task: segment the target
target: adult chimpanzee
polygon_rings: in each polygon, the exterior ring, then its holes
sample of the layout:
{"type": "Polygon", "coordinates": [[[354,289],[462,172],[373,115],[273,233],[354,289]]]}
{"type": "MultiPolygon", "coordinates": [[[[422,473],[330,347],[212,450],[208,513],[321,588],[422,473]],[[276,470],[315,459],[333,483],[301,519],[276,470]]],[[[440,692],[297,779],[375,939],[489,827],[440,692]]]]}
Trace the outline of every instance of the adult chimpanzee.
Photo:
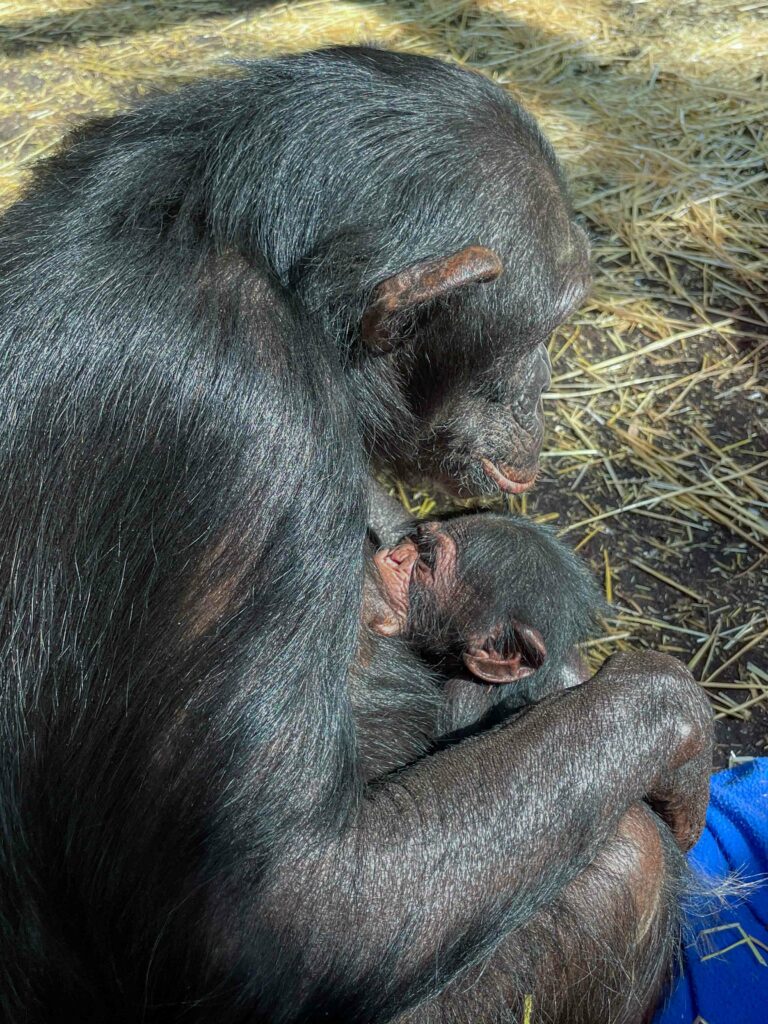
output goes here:
{"type": "Polygon", "coordinates": [[[369,786],[364,781],[348,679],[358,646],[369,460],[439,479],[457,491],[514,490],[531,482],[541,437],[539,395],[548,375],[542,342],[585,292],[585,237],[570,219],[555,158],[531,119],[491,82],[432,60],[365,49],[339,49],[253,64],[232,80],[210,82],[90,126],[45,166],[0,228],[2,564],[1,994],[5,1021],[451,1021],[516,1019],[527,996],[539,1020],[632,1020],[650,1003],[673,941],[678,863],[665,825],[638,802],[647,797],[685,849],[697,834],[707,797],[710,727],[706,701],[683,668],[654,653],[613,659],[592,680],[529,707],[508,724],[467,738],[369,786]]]}

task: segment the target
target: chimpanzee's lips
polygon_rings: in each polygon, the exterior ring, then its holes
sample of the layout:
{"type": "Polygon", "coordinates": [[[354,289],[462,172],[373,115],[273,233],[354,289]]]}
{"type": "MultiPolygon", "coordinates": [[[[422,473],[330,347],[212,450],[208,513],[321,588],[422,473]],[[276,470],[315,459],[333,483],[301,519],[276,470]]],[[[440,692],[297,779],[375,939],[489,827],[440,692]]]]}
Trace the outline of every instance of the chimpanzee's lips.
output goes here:
{"type": "Polygon", "coordinates": [[[521,475],[505,464],[496,465],[489,458],[481,458],[482,469],[489,478],[495,482],[501,491],[513,494],[519,494],[531,488],[535,482],[536,476],[536,471],[526,476],[521,475]]]}

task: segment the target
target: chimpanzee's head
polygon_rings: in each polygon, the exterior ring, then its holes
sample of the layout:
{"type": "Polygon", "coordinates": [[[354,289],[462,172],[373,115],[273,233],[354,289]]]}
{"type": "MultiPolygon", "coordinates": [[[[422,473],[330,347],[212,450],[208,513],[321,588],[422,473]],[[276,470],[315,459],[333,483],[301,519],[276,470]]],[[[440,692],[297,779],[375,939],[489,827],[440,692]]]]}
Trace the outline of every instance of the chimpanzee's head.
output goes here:
{"type": "Polygon", "coordinates": [[[366,442],[375,463],[407,479],[429,479],[459,496],[523,490],[534,481],[542,438],[541,394],[549,382],[548,337],[584,298],[589,282],[587,238],[573,219],[556,157],[532,117],[503,89],[481,76],[427,57],[344,46],[276,62],[270,104],[278,94],[289,102],[260,129],[269,164],[262,180],[265,214],[258,226],[258,242],[280,279],[295,292],[310,315],[323,320],[323,337],[338,339],[347,354],[366,442]]]}
{"type": "MultiPolygon", "coordinates": [[[[390,383],[405,401],[409,417],[401,417],[396,437],[382,431],[374,435],[374,452],[403,479],[428,480],[459,497],[498,492],[519,493],[530,488],[536,477],[544,427],[542,395],[550,383],[550,362],[546,345],[550,332],[572,311],[584,295],[588,278],[586,236],[563,216],[559,229],[560,260],[553,252],[542,252],[520,274],[518,258],[502,256],[498,249],[478,244],[467,246],[457,252],[413,265],[380,283],[362,321],[363,342],[375,357],[388,360],[396,380],[390,383]],[[519,295],[520,277],[531,285],[531,293],[519,295]]],[[[527,249],[540,247],[550,226],[545,222],[531,228],[527,249]]]]}
{"type": "Polygon", "coordinates": [[[549,386],[550,372],[547,344],[553,330],[577,308],[589,289],[589,251],[586,233],[573,219],[560,169],[552,150],[531,117],[505,93],[477,75],[441,67],[435,83],[454,92],[453,110],[432,127],[432,138],[413,148],[406,224],[416,224],[427,239],[411,236],[411,253],[397,252],[404,265],[381,275],[369,293],[359,325],[362,350],[382,376],[378,404],[386,406],[388,388],[406,407],[393,417],[394,431],[377,423],[372,445],[376,457],[400,476],[413,481],[428,479],[457,496],[522,492],[534,483],[543,436],[542,392],[549,386]]]}
{"type": "Polygon", "coordinates": [[[512,683],[529,679],[558,677],[574,647],[592,635],[605,603],[587,568],[548,529],[522,517],[471,513],[439,522],[423,522],[393,547],[379,549],[373,560],[377,590],[365,608],[369,626],[383,636],[401,636],[454,673],[461,663],[478,680],[490,683],[512,683]]]}

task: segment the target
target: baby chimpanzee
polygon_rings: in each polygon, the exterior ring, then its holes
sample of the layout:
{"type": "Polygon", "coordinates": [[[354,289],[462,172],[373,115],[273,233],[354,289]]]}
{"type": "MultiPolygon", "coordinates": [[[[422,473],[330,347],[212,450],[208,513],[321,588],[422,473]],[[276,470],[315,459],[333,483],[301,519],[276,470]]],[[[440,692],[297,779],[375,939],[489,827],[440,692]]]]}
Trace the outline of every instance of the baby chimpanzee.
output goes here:
{"type": "Polygon", "coordinates": [[[461,673],[462,666],[480,681],[497,684],[525,681],[526,702],[562,685],[563,672],[568,673],[576,645],[592,635],[603,601],[585,565],[546,528],[521,517],[476,514],[420,525],[394,547],[380,549],[374,556],[373,586],[367,594],[368,625],[381,636],[401,636],[427,660],[454,676],[461,673]]]}
{"type": "Polygon", "coordinates": [[[395,546],[375,551],[369,560],[363,614],[363,638],[353,678],[370,693],[376,690],[388,715],[372,712],[361,733],[362,750],[372,770],[386,771],[419,755],[438,737],[492,723],[501,716],[586,678],[576,646],[593,634],[604,604],[600,592],[583,563],[546,528],[521,517],[480,513],[415,525],[395,546]],[[391,728],[383,736],[379,726],[399,707],[413,721],[420,721],[426,747],[399,752],[391,728]]]}

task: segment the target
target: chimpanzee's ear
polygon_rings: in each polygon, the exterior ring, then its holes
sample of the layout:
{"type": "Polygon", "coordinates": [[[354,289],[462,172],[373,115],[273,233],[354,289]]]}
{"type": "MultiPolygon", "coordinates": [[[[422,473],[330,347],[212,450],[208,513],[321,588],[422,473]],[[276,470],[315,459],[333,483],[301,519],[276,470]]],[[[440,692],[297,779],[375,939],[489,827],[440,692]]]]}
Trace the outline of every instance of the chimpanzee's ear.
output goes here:
{"type": "Polygon", "coordinates": [[[504,268],[497,254],[484,246],[470,245],[450,255],[417,263],[381,282],[374,290],[371,301],[362,318],[361,329],[363,342],[373,355],[385,354],[397,347],[399,340],[396,329],[397,314],[448,294],[456,289],[493,281],[499,277],[504,268]]]}
{"type": "Polygon", "coordinates": [[[494,684],[504,684],[519,680],[532,674],[534,669],[521,665],[519,654],[505,656],[497,652],[480,651],[472,653],[468,650],[462,654],[465,665],[473,675],[486,682],[494,684]]]}
{"type": "Polygon", "coordinates": [[[470,643],[462,656],[466,666],[473,675],[487,683],[500,684],[515,682],[533,674],[541,667],[546,658],[546,648],[540,632],[532,627],[515,622],[513,631],[514,637],[513,642],[501,644],[494,636],[483,638],[480,643],[470,643]]]}

